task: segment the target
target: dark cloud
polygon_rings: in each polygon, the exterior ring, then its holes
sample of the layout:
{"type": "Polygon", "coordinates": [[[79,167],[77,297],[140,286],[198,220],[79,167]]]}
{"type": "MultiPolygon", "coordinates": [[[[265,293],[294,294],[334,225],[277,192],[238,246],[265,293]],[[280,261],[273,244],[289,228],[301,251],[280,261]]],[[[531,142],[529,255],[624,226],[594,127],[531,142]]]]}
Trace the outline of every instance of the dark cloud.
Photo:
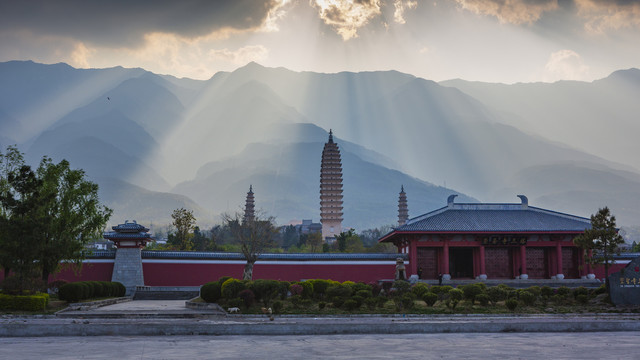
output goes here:
{"type": "Polygon", "coordinates": [[[277,7],[282,1],[272,0],[102,0],[26,0],[14,1],[0,1],[0,33],[11,33],[28,32],[38,35],[52,35],[68,37],[101,45],[112,46],[134,46],[143,40],[144,34],[155,32],[173,33],[180,36],[191,38],[202,36],[224,29],[247,30],[257,29],[264,23],[270,11],[277,7]]]}

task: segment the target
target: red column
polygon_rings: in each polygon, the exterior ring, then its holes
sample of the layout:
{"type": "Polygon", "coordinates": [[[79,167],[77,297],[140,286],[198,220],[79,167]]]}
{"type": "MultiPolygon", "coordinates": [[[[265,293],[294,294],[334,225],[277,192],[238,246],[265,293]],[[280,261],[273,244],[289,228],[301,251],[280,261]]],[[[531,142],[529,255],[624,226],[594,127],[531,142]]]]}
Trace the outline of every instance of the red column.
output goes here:
{"type": "Polygon", "coordinates": [[[556,245],[556,266],[557,264],[556,271],[556,276],[561,275],[560,279],[563,279],[564,277],[563,271],[562,254],[561,242],[559,240],[556,245]]]}
{"type": "Polygon", "coordinates": [[[450,278],[449,271],[449,241],[447,238],[445,241],[444,239],[443,254],[443,265],[442,274],[445,275],[449,275],[448,277],[450,278]]]}
{"type": "Polygon", "coordinates": [[[528,277],[527,272],[526,251],[526,246],[521,244],[520,249],[520,278],[523,279],[527,279],[528,277]]]}
{"type": "Polygon", "coordinates": [[[417,239],[411,239],[410,242],[409,258],[410,264],[410,271],[408,275],[407,273],[407,278],[412,275],[417,274],[417,239]]]}
{"type": "Polygon", "coordinates": [[[487,278],[486,274],[485,257],[485,247],[481,244],[479,248],[480,268],[480,279],[483,280],[487,278]]]}

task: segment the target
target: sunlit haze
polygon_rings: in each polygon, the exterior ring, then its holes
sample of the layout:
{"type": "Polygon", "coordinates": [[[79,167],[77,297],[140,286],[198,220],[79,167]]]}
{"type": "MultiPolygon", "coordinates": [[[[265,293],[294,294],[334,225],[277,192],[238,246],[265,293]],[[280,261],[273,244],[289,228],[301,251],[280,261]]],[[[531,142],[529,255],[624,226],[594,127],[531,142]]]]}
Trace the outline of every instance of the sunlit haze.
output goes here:
{"type": "Polygon", "coordinates": [[[81,1],[77,0],[41,1],[5,1],[0,4],[0,61],[23,59],[46,63],[64,62],[79,68],[138,67],[157,73],[205,80],[219,71],[231,71],[252,61],[271,67],[284,67],[298,71],[333,72],[393,69],[436,81],[459,78],[468,80],[505,83],[568,80],[592,80],[604,77],[618,69],[637,67],[640,57],[640,1],[566,0],[458,0],[436,1],[406,0],[241,0],[176,2],[172,1],[81,1]]]}

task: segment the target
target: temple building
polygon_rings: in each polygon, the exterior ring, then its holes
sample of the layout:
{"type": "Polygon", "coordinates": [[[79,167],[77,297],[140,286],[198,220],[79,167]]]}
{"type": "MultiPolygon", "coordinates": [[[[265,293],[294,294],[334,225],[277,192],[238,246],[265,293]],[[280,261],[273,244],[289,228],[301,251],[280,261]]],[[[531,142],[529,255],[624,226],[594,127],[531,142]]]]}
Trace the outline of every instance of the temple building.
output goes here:
{"type": "Polygon", "coordinates": [[[244,214],[243,221],[245,222],[250,221],[254,221],[255,219],[255,203],[254,194],[252,190],[252,185],[250,185],[250,188],[248,194],[247,192],[244,214]]]}
{"type": "Polygon", "coordinates": [[[455,194],[448,197],[447,206],[408,220],[383,237],[378,241],[394,243],[400,253],[408,254],[409,262],[408,275],[415,275],[421,267],[422,279],[437,279],[441,273],[444,280],[455,279],[534,279],[594,278],[592,269],[585,261],[583,252],[573,244],[573,239],[591,227],[590,219],[530,206],[526,196],[520,194],[521,203],[494,204],[490,203],[454,203],[455,194]]]}
{"type": "Polygon", "coordinates": [[[322,154],[320,181],[320,203],[322,230],[322,237],[326,240],[332,240],[342,232],[343,200],[342,169],[340,151],[338,146],[333,140],[333,135],[330,129],[328,142],[324,146],[322,154]]]}

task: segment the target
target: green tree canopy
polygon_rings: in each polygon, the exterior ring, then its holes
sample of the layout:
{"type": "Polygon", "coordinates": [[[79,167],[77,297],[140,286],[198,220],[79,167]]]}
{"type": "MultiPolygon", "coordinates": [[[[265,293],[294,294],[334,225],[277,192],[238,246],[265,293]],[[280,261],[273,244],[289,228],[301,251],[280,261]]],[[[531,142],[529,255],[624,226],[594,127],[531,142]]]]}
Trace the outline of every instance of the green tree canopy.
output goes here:
{"type": "Polygon", "coordinates": [[[192,210],[187,210],[183,208],[174,210],[171,216],[173,220],[173,224],[176,230],[174,234],[169,234],[168,240],[168,244],[177,249],[184,251],[193,249],[193,240],[192,242],[194,228],[196,221],[192,210]]]}
{"type": "Polygon", "coordinates": [[[586,256],[586,261],[595,266],[604,264],[607,289],[609,285],[609,268],[613,261],[613,256],[618,250],[618,246],[624,242],[623,236],[619,235],[616,226],[616,219],[610,212],[609,207],[604,207],[595,214],[591,216],[591,224],[592,228],[587,230],[581,235],[574,238],[574,244],[588,252],[590,249],[596,252],[598,256],[586,256]]]}
{"type": "Polygon", "coordinates": [[[262,218],[257,214],[253,220],[242,221],[242,214],[236,213],[235,215],[223,214],[223,219],[224,225],[228,227],[232,235],[240,245],[241,251],[247,262],[243,274],[243,280],[252,280],[253,268],[259,254],[273,246],[275,236],[278,231],[275,226],[273,217],[262,218]]]}

